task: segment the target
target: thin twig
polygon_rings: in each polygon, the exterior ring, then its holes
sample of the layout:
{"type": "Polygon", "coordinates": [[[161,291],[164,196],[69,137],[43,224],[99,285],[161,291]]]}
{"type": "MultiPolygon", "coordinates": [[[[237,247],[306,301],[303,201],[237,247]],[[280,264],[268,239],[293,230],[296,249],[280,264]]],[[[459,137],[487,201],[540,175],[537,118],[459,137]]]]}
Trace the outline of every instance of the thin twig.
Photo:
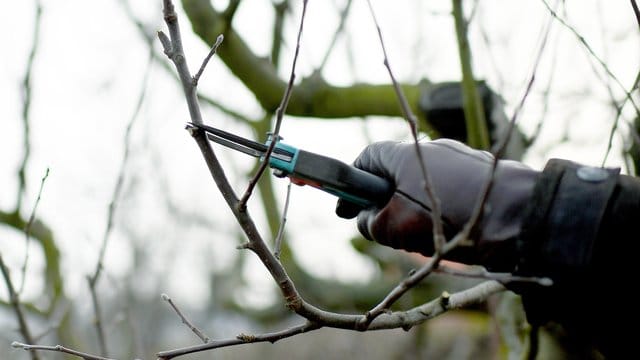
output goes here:
{"type": "Polygon", "coordinates": [[[189,320],[181,311],[173,301],[167,294],[162,294],[161,297],[164,301],[168,302],[173,309],[176,313],[181,319],[182,323],[186,325],[196,336],[202,340],[205,344],[210,342],[210,338],[191,322],[189,320]]]}
{"type": "MultiPolygon", "coordinates": [[[[506,150],[509,141],[516,124],[518,117],[531,90],[536,79],[537,70],[542,58],[542,56],[546,47],[552,24],[552,18],[550,18],[547,24],[535,59],[532,68],[531,75],[521,99],[514,111],[509,122],[509,127],[501,142],[497,144],[497,149],[493,150],[493,154],[496,159],[501,158],[506,150]]],[[[557,7],[558,1],[557,0],[556,5],[557,7]]]]}
{"type": "MultiPolygon", "coordinates": [[[[607,86],[608,91],[609,95],[612,99],[612,103],[614,106],[616,111],[616,115],[611,127],[609,133],[607,145],[604,156],[602,161],[601,166],[605,166],[607,160],[613,145],[613,138],[618,127],[618,123],[620,118],[622,114],[622,110],[626,103],[627,98],[624,99],[621,104],[617,104],[610,86],[607,86]]],[[[636,77],[633,84],[632,89],[636,88],[640,82],[640,71],[636,77]]]]}
{"type": "Polygon", "coordinates": [[[153,48],[149,46],[149,53],[147,65],[143,78],[142,84],[138,98],[131,116],[125,130],[123,143],[124,149],[123,156],[111,199],[108,208],[107,221],[95,269],[93,275],[87,276],[88,283],[93,303],[95,316],[94,323],[97,332],[102,356],[108,356],[108,351],[106,337],[102,324],[99,297],[97,293],[97,286],[104,264],[104,259],[112,230],[118,203],[123,188],[126,170],[130,154],[131,146],[131,137],[132,129],[139,114],[142,108],[146,94],[146,90],[151,69],[151,64],[153,57],[153,48]]]}
{"type": "Polygon", "coordinates": [[[99,345],[101,355],[108,356],[107,342],[103,324],[101,315],[102,313],[100,303],[97,292],[96,282],[97,278],[92,278],[91,276],[87,276],[87,280],[93,307],[94,315],[93,324],[95,328],[99,345]]]}
{"type": "Polygon", "coordinates": [[[40,345],[36,345],[26,344],[14,341],[11,345],[15,348],[20,348],[27,351],[34,352],[37,350],[42,350],[46,351],[59,352],[69,354],[81,358],[85,360],[114,360],[114,359],[86,353],[68,348],[61,345],[50,346],[40,345]]]}
{"type": "MultiPolygon", "coordinates": [[[[176,69],[178,77],[183,88],[190,115],[191,122],[198,124],[202,124],[202,118],[198,100],[197,87],[189,80],[192,78],[185,60],[185,55],[183,50],[179,24],[176,12],[173,4],[171,0],[163,0],[163,10],[164,18],[169,30],[170,38],[161,31],[157,32],[158,37],[162,44],[165,55],[172,61],[176,69]]],[[[209,142],[201,131],[193,131],[191,133],[201,150],[202,154],[216,184],[223,197],[233,212],[236,213],[238,199],[225,174],[224,170],[220,164],[209,142]]]]}
{"type": "MultiPolygon", "coordinates": [[[[554,51],[549,70],[549,76],[548,81],[546,86],[542,92],[542,97],[541,101],[543,105],[541,112],[539,116],[540,119],[536,126],[531,135],[527,137],[525,141],[526,147],[530,147],[538,140],[541,133],[543,129],[547,115],[549,111],[549,99],[552,91],[551,90],[556,71],[557,65],[557,56],[558,52],[554,51]]],[[[556,40],[555,45],[557,48],[558,43],[556,40]]]]}
{"type": "MultiPolygon", "coordinates": [[[[611,103],[615,110],[615,117],[610,129],[609,133],[606,147],[604,155],[601,163],[601,167],[604,167],[608,159],[610,153],[613,146],[613,140],[616,132],[618,128],[619,120],[622,114],[623,104],[618,105],[613,97],[611,103]]],[[[610,96],[614,96],[609,86],[607,86],[608,90],[610,96]]]]}
{"type": "Polygon", "coordinates": [[[419,165],[425,182],[425,191],[429,200],[432,204],[432,208],[431,217],[433,225],[433,240],[435,252],[433,257],[423,266],[417,271],[401,282],[388,293],[386,297],[373,308],[365,314],[364,318],[360,320],[359,325],[361,329],[365,329],[369,327],[374,320],[381,315],[404,294],[410,289],[431,273],[437,267],[439,262],[442,258],[442,250],[446,242],[441,217],[441,209],[440,202],[433,190],[432,182],[421,150],[419,144],[417,133],[417,120],[414,114],[411,112],[409,104],[393,74],[387,54],[381,30],[376,17],[370,0],[367,3],[378,34],[384,58],[384,64],[388,71],[405,118],[409,124],[415,147],[419,165]]]}
{"type": "Polygon", "coordinates": [[[536,59],[535,60],[531,77],[524,94],[510,121],[509,126],[495,152],[489,179],[487,181],[476,202],[475,207],[470,218],[459,233],[455,235],[452,240],[443,244],[440,249],[436,249],[433,257],[417,271],[404,280],[393,289],[382,301],[366,314],[366,321],[363,322],[363,326],[368,326],[371,321],[382,314],[396,301],[406,292],[435,270],[444,256],[453,249],[467,241],[472,231],[481,218],[485,204],[492,188],[498,161],[502,156],[517,120],[520,111],[534,83],[538,65],[545,47],[550,29],[551,21],[549,21],[536,59]]]}
{"type": "Polygon", "coordinates": [[[440,201],[434,191],[433,183],[427,169],[425,160],[419,145],[417,119],[411,110],[405,95],[395,77],[391,68],[380,26],[379,26],[371,1],[367,0],[370,12],[375,25],[380,42],[384,58],[384,64],[387,69],[401,107],[403,115],[410,127],[421,172],[425,183],[424,187],[428,198],[431,203],[432,207],[431,217],[433,225],[433,240],[436,253],[440,251],[446,241],[442,221],[442,213],[440,201]]]}
{"type": "Polygon", "coordinates": [[[639,26],[640,26],[640,11],[636,2],[636,0],[630,0],[631,5],[633,9],[635,16],[639,26]]]}
{"type": "Polygon", "coordinates": [[[19,189],[18,187],[16,210],[20,211],[22,202],[26,189],[26,169],[30,154],[31,149],[30,138],[30,120],[32,97],[32,79],[34,64],[38,50],[42,15],[43,10],[42,5],[40,0],[35,0],[35,7],[34,32],[32,45],[28,57],[25,73],[22,84],[22,93],[23,97],[22,110],[22,121],[24,134],[23,145],[24,154],[18,172],[19,189]]]}
{"type": "Polygon", "coordinates": [[[215,340],[206,344],[194,346],[173,350],[161,352],[157,354],[158,359],[167,360],[177,357],[193,353],[219,348],[250,343],[267,342],[274,343],[285,338],[319,329],[321,326],[312,322],[306,322],[304,324],[292,327],[281,331],[256,335],[239,334],[235,339],[215,340]]]}
{"type": "Polygon", "coordinates": [[[279,139],[279,133],[284,114],[286,110],[293,90],[296,74],[295,74],[297,62],[299,54],[301,40],[305,18],[307,8],[308,0],[303,0],[303,7],[297,36],[296,45],[289,80],[280,104],[275,112],[276,118],[274,129],[272,133],[272,140],[266,152],[263,160],[254,176],[249,183],[245,192],[238,204],[241,210],[246,209],[246,204],[250,197],[259,179],[269,164],[270,157],[279,139]]]}
{"type": "MultiPolygon", "coordinates": [[[[20,332],[26,342],[31,343],[33,342],[33,338],[25,316],[22,310],[19,298],[19,294],[16,292],[10,277],[9,269],[5,265],[1,252],[0,254],[0,273],[1,271],[8,291],[9,297],[9,301],[16,315],[19,326],[20,332]]],[[[38,354],[34,351],[31,355],[32,360],[38,360],[39,358],[38,354]]]]}
{"type": "Polygon", "coordinates": [[[164,53],[171,59],[176,67],[185,95],[190,115],[191,121],[196,124],[203,124],[202,115],[198,104],[197,87],[193,86],[192,77],[185,58],[177,15],[172,1],[168,0],[163,0],[163,12],[165,21],[169,26],[169,37],[161,31],[158,31],[157,35],[163,46],[164,53]]]}
{"type": "Polygon", "coordinates": [[[128,305],[124,308],[126,318],[125,320],[129,328],[132,346],[132,352],[136,354],[145,354],[145,349],[142,337],[141,324],[137,321],[134,315],[138,310],[137,306],[135,310],[133,310],[131,305],[136,303],[132,295],[132,291],[127,291],[127,296],[130,300],[128,301],[128,305]]]}
{"type": "MultiPolygon", "coordinates": [[[[198,99],[219,110],[232,118],[240,120],[245,123],[250,123],[254,121],[241,113],[226,107],[219,102],[205,95],[198,94],[198,99]]],[[[127,16],[135,26],[140,34],[152,49],[153,47],[154,37],[149,34],[144,24],[135,15],[131,9],[128,1],[122,0],[123,5],[127,16]]],[[[153,51],[151,54],[155,63],[159,64],[163,69],[171,74],[176,80],[180,80],[177,74],[171,70],[170,64],[165,61],[164,57],[161,57],[157,52],[153,51]]],[[[229,7],[225,13],[225,17],[228,11],[235,11],[240,0],[234,0],[229,3],[229,7]]]]}
{"type": "Polygon", "coordinates": [[[429,302],[403,312],[397,312],[385,313],[379,316],[370,326],[368,330],[373,330],[390,329],[386,326],[390,324],[405,323],[403,329],[407,330],[414,326],[443,314],[448,311],[462,308],[485,301],[492,295],[507,290],[504,286],[497,281],[489,280],[459,292],[450,294],[445,292],[443,295],[429,302]]]}
{"type": "Polygon", "coordinates": [[[550,18],[547,24],[538,52],[534,61],[531,76],[528,82],[523,95],[520,101],[514,110],[507,129],[502,138],[496,145],[492,151],[494,158],[491,167],[490,174],[477,200],[470,218],[460,232],[454,236],[454,238],[445,245],[445,252],[451,251],[452,249],[468,240],[471,233],[482,217],[486,202],[491,192],[494,183],[495,175],[499,160],[503,157],[505,151],[514,129],[520,113],[536,79],[537,70],[546,46],[552,23],[552,18],[550,18]]]}
{"type": "MultiPolygon", "coordinates": [[[[226,107],[224,105],[210,97],[202,94],[197,94],[198,99],[215,108],[234,119],[240,120],[241,122],[249,124],[256,121],[240,113],[239,112],[226,107]]],[[[149,35],[145,26],[133,13],[130,8],[128,1],[122,0],[125,10],[127,16],[136,27],[138,31],[147,43],[148,42],[150,47],[154,47],[152,43],[154,38],[149,35]]],[[[169,63],[166,62],[164,57],[161,57],[157,52],[153,51],[152,56],[155,63],[161,66],[163,70],[164,70],[171,74],[176,80],[180,80],[177,74],[172,69],[169,63]]],[[[233,3],[239,3],[239,0],[230,1],[229,7],[232,7],[233,3]]]]}
{"type": "Polygon", "coordinates": [[[383,300],[365,314],[365,317],[361,320],[360,325],[361,329],[367,329],[375,319],[382,315],[399,299],[408,291],[437,269],[441,260],[446,252],[436,252],[426,263],[398,284],[387,294],[383,300]]]}
{"type": "MultiPolygon", "coordinates": [[[[256,121],[237,111],[227,107],[221,103],[206,95],[198,93],[197,95],[197,99],[213,107],[232,118],[240,121],[246,124],[250,124],[256,121]]],[[[174,72],[172,70],[169,64],[163,58],[161,59],[159,55],[154,52],[153,57],[154,61],[162,67],[166,71],[170,73],[176,80],[180,81],[178,75],[174,72]]],[[[133,18],[132,19],[137,26],[144,37],[144,28],[138,25],[141,25],[137,19],[133,18]]]]}
{"type": "Polygon", "coordinates": [[[376,28],[377,33],[382,50],[384,58],[383,62],[390,76],[393,85],[396,92],[404,118],[408,123],[413,137],[417,139],[418,126],[417,121],[417,117],[412,113],[411,108],[399,84],[396,80],[392,70],[391,69],[390,64],[382,34],[382,32],[370,0],[366,0],[368,5],[372,19],[376,28]]]}
{"type": "Polygon", "coordinates": [[[485,205],[493,187],[497,167],[499,161],[503,156],[521,110],[534,84],[538,65],[545,46],[550,27],[550,22],[547,27],[547,31],[535,62],[531,77],[528,83],[523,96],[515,109],[513,114],[509,122],[508,128],[500,142],[496,144],[495,148],[492,152],[494,158],[491,166],[490,175],[483,188],[476,202],[476,204],[470,218],[459,233],[454,236],[452,240],[445,244],[443,252],[446,253],[452,250],[459,245],[467,242],[473,230],[483,216],[485,205]]]}
{"type": "Polygon", "coordinates": [[[640,109],[633,98],[631,93],[628,91],[626,89],[622,83],[609,67],[595,52],[583,36],[579,34],[577,30],[563,19],[558,16],[557,12],[550,7],[546,0],[542,0],[543,3],[552,16],[573,34],[589,53],[599,64],[602,68],[614,81],[620,88],[624,93],[626,98],[633,106],[637,115],[640,116],[640,109]]]}
{"type": "MultiPolygon", "coordinates": [[[[504,291],[505,287],[497,281],[490,280],[459,292],[450,294],[445,292],[440,297],[406,311],[382,313],[366,330],[382,330],[400,328],[407,330],[428,320],[443,314],[449,311],[462,308],[485,301],[491,295],[504,291]]],[[[340,315],[348,319],[348,322],[339,322],[331,323],[323,321],[317,322],[311,320],[304,324],[281,331],[262,335],[239,335],[236,339],[216,340],[203,344],[157,353],[159,359],[167,360],[192,353],[228,346],[267,341],[274,342],[278,340],[325,327],[340,328],[356,330],[354,320],[362,319],[362,316],[346,315],[340,315]]]]}
{"type": "Polygon", "coordinates": [[[22,268],[22,275],[20,285],[18,292],[20,295],[23,291],[26,280],[26,275],[29,257],[29,253],[31,234],[31,230],[35,217],[36,211],[40,201],[45,182],[49,174],[49,168],[47,168],[43,177],[42,177],[40,186],[36,200],[28,221],[24,229],[26,246],[25,244],[25,256],[22,268]]]}
{"type": "MultiPolygon", "coordinates": [[[[606,78],[601,75],[597,68],[597,66],[591,58],[589,63],[590,64],[595,75],[604,85],[608,93],[611,105],[615,110],[616,114],[610,130],[605,151],[601,165],[604,168],[613,145],[613,139],[617,131],[619,123],[619,119],[622,114],[623,108],[626,102],[626,97],[620,104],[615,95],[610,82],[610,78],[606,78]]],[[[599,22],[601,29],[600,33],[602,37],[601,41],[606,44],[604,33],[602,14],[602,9],[598,8],[597,10],[599,22]]],[[[602,58],[605,63],[608,56],[607,47],[604,45],[602,58]]],[[[598,3],[598,7],[602,4],[598,3]]]]}
{"type": "Polygon", "coordinates": [[[515,282],[519,282],[534,283],[543,286],[549,286],[553,285],[552,279],[545,277],[538,277],[518,276],[511,273],[500,273],[490,272],[483,268],[477,268],[466,270],[461,270],[445,265],[441,263],[439,267],[433,271],[444,274],[462,277],[497,281],[503,284],[515,282]]]}
{"type": "Polygon", "coordinates": [[[110,235],[113,229],[113,224],[117,208],[119,198],[123,188],[125,175],[131,149],[131,137],[132,129],[142,108],[146,95],[146,91],[151,67],[152,55],[153,49],[150,49],[146,70],[143,77],[142,84],[138,98],[131,116],[125,130],[123,144],[124,148],[123,155],[115,185],[108,208],[107,221],[99,253],[97,265],[91,281],[96,282],[100,275],[110,235]]]}
{"type": "Polygon", "coordinates": [[[216,39],[216,41],[211,48],[208,54],[203,61],[198,72],[194,75],[192,80],[193,84],[193,86],[197,86],[198,84],[199,79],[204,71],[208,63],[211,58],[216,52],[218,48],[222,43],[224,39],[224,38],[223,34],[220,34],[216,39]]]}
{"type": "Polygon", "coordinates": [[[280,259],[281,247],[284,236],[284,231],[286,223],[290,199],[291,189],[291,183],[290,181],[287,187],[287,192],[282,216],[280,225],[274,244],[274,252],[273,250],[274,256],[278,259],[280,259]]]}
{"type": "MultiPolygon", "coordinates": [[[[308,307],[302,299],[290,278],[280,263],[273,255],[265,243],[257,229],[256,225],[246,209],[241,209],[238,199],[226,175],[209,142],[202,131],[192,131],[192,135],[200,150],[211,175],[224,199],[244,232],[251,245],[251,249],[261,260],[277,284],[286,302],[286,306],[295,311],[306,315],[308,311],[312,313],[317,310],[312,307],[308,307]]],[[[191,121],[197,124],[202,122],[201,113],[199,108],[196,88],[191,84],[189,70],[186,64],[177,15],[171,0],[164,0],[163,12],[165,21],[169,29],[170,38],[160,31],[158,36],[163,45],[164,51],[174,64],[184,90],[186,101],[189,107],[191,121]]]]}

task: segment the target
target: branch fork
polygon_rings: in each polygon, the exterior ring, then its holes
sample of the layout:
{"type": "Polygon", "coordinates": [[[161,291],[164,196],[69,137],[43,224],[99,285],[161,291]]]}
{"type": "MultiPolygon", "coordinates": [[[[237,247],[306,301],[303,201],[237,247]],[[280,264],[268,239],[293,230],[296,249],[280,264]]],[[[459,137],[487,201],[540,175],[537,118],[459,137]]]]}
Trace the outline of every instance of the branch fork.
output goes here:
{"type": "MultiPolygon", "coordinates": [[[[424,168],[426,188],[431,194],[436,208],[435,229],[438,252],[428,263],[402,282],[377,306],[365,314],[357,315],[340,314],[323,311],[306,302],[297,291],[295,286],[276,256],[271,252],[258,232],[246,208],[246,203],[259,177],[266,167],[268,160],[264,161],[239,201],[235,195],[215,155],[204,137],[194,136],[213,177],[247,237],[248,241],[238,247],[251,249],[261,260],[276,282],[281,291],[286,307],[308,320],[304,324],[272,334],[254,335],[241,334],[233,340],[212,341],[201,345],[158,353],[159,358],[167,359],[195,352],[242,343],[264,341],[271,341],[324,327],[330,327],[362,331],[393,328],[407,328],[426,320],[425,313],[431,317],[446,311],[446,307],[440,305],[443,301],[441,297],[418,308],[401,312],[390,312],[389,307],[408,290],[437,268],[443,254],[447,252],[439,214],[439,201],[431,191],[429,176],[424,168]]],[[[189,106],[192,122],[197,123],[201,122],[195,89],[199,75],[192,77],[183,61],[184,55],[181,45],[177,19],[173,16],[167,16],[167,11],[172,11],[171,1],[165,0],[165,18],[171,34],[171,39],[158,33],[167,54],[174,63],[179,74],[189,106]]],[[[295,54],[288,86],[285,91],[281,103],[276,112],[276,120],[274,136],[278,136],[284,112],[291,94],[295,77],[295,70],[307,1],[304,1],[295,54]]],[[[400,101],[417,143],[417,133],[416,118],[411,112],[408,104],[391,72],[388,61],[385,54],[385,63],[394,82],[400,101]]],[[[482,300],[489,294],[505,289],[497,283],[490,292],[480,292],[482,300]]],[[[474,292],[480,290],[468,289],[464,294],[479,294],[474,292]]],[[[219,44],[217,40],[210,53],[212,55],[219,44]]],[[[461,307],[469,299],[465,296],[464,301],[459,302],[461,307]]],[[[453,302],[447,297],[446,303],[453,302]]],[[[202,69],[209,59],[205,59],[202,69]]],[[[271,152],[276,142],[272,142],[271,152]]],[[[471,296],[474,302],[479,300],[471,296]]]]}

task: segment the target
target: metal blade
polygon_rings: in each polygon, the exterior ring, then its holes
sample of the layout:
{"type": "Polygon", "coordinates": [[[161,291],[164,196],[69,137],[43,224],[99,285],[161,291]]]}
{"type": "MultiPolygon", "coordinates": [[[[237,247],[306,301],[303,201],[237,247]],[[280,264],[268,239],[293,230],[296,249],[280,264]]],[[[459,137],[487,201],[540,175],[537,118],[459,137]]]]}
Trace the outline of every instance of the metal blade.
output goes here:
{"type": "Polygon", "coordinates": [[[241,152],[258,158],[262,156],[266,151],[266,145],[264,151],[258,150],[252,147],[247,146],[243,144],[236,143],[223,138],[211,133],[207,132],[206,135],[208,139],[215,142],[230,148],[241,152]]]}
{"type": "MultiPolygon", "coordinates": [[[[205,131],[208,139],[212,141],[249,155],[260,158],[268,151],[268,145],[256,142],[228,132],[203,124],[198,124],[188,123],[186,127],[199,128],[205,131]]],[[[293,158],[293,154],[281,148],[275,148],[271,156],[284,161],[290,162],[293,158]]]]}

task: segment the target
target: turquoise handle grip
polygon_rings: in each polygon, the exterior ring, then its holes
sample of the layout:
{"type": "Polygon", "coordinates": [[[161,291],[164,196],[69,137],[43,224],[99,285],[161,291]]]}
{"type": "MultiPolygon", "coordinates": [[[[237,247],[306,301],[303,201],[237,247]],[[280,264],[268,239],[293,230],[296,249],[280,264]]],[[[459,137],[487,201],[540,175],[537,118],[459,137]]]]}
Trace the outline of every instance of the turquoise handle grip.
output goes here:
{"type": "Polygon", "coordinates": [[[310,185],[364,208],[376,205],[383,205],[389,200],[393,192],[393,187],[388,180],[332,158],[298,149],[292,146],[278,142],[276,148],[282,149],[292,154],[291,162],[274,157],[269,158],[270,167],[282,171],[281,175],[290,177],[294,183],[301,185],[310,185]]]}

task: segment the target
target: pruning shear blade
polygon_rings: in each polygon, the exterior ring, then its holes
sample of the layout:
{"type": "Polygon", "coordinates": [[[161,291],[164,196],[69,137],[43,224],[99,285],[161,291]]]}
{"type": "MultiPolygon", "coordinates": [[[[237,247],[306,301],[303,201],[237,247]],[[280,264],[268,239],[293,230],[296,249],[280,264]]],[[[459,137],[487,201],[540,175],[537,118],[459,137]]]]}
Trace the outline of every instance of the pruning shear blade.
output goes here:
{"type": "MultiPolygon", "coordinates": [[[[205,131],[207,138],[212,141],[238,151],[254,157],[260,158],[264,156],[268,150],[268,145],[256,142],[234,134],[203,124],[199,124],[187,123],[186,128],[199,128],[205,131]]],[[[274,148],[271,156],[286,162],[290,162],[293,158],[293,154],[281,148],[274,148]]]]}
{"type": "Polygon", "coordinates": [[[275,170],[274,175],[281,177],[288,176],[296,185],[309,185],[339,197],[360,207],[365,208],[373,205],[386,203],[393,193],[393,188],[388,180],[346,164],[338,160],[296,148],[278,141],[274,144],[270,138],[263,144],[242,137],[207,125],[187,123],[187,129],[200,129],[204,131],[208,139],[233,149],[258,158],[262,161],[266,161],[265,156],[270,146],[274,146],[271,156],[268,160],[269,166],[275,170]]]}

